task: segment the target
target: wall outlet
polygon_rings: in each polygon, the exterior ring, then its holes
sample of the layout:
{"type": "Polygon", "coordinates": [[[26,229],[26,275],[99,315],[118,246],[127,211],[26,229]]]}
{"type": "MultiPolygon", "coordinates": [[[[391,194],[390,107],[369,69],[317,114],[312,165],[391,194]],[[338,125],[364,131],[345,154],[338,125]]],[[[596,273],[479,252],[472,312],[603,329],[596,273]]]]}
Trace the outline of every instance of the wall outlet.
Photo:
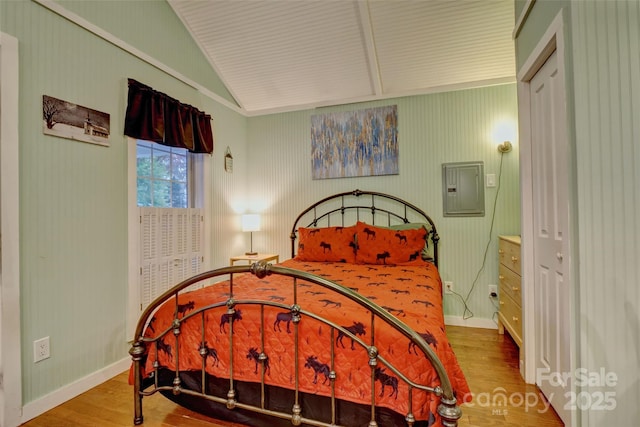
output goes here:
{"type": "Polygon", "coordinates": [[[452,294],[454,290],[453,287],[453,282],[451,281],[445,281],[444,284],[444,293],[447,294],[452,294]]]}
{"type": "Polygon", "coordinates": [[[489,297],[492,298],[496,298],[498,295],[497,291],[498,293],[497,285],[493,284],[489,284],[491,285],[488,285],[489,297]]]}
{"type": "Polygon", "coordinates": [[[33,341],[34,349],[34,363],[41,361],[50,357],[50,339],[48,336],[37,340],[33,341]]]}

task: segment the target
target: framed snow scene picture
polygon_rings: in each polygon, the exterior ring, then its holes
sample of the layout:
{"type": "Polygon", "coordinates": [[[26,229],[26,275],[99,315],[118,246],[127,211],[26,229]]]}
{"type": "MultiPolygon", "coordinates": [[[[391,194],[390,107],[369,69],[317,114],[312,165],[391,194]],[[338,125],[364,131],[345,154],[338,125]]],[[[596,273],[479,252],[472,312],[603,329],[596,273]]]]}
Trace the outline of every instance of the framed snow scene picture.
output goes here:
{"type": "Polygon", "coordinates": [[[110,121],[110,114],[95,110],[45,95],[43,95],[43,133],[49,135],[105,146],[109,147],[110,121]]]}
{"type": "Polygon", "coordinates": [[[350,112],[337,112],[311,116],[312,172],[313,179],[356,177],[398,174],[397,106],[393,105],[350,112]]]}

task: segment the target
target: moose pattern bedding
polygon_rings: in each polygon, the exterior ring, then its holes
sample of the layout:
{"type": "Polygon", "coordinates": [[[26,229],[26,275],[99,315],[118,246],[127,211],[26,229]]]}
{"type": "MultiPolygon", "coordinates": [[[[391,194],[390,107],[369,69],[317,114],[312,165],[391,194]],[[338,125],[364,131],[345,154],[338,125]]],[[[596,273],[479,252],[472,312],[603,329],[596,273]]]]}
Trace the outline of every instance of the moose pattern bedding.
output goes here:
{"type": "MultiPolygon", "coordinates": [[[[167,303],[156,312],[145,332],[145,337],[152,338],[171,330],[176,314],[182,324],[177,339],[171,331],[149,346],[142,376],[150,374],[156,366],[176,370],[176,338],[179,352],[179,370],[201,371],[204,363],[207,373],[218,378],[229,378],[229,334],[233,329],[233,380],[259,383],[263,377],[266,384],[291,389],[295,386],[294,328],[290,311],[280,307],[237,304],[233,315],[228,314],[226,305],[210,310],[203,315],[189,316],[197,309],[229,298],[229,285],[216,284],[178,296],[178,305],[167,303]],[[263,362],[259,361],[262,352],[268,358],[263,362]]],[[[359,264],[340,262],[314,262],[291,259],[278,265],[315,274],[350,288],[373,301],[420,334],[435,352],[447,371],[458,401],[464,401],[469,394],[469,388],[445,334],[442,307],[442,287],[437,268],[427,261],[413,262],[409,265],[359,264]]],[[[299,336],[298,366],[299,370],[299,389],[303,392],[324,396],[331,396],[330,372],[335,372],[335,392],[337,398],[366,405],[371,403],[371,370],[366,349],[341,332],[303,314],[298,326],[299,336]]],[[[297,303],[303,310],[324,317],[345,328],[367,345],[372,343],[371,317],[369,312],[353,301],[313,283],[297,280],[297,303]]],[[[405,337],[383,322],[375,322],[373,342],[382,357],[392,363],[406,376],[417,383],[434,387],[440,384],[437,375],[424,354],[405,337]]],[[[437,423],[435,395],[414,389],[412,408],[407,402],[409,388],[380,360],[374,370],[374,388],[376,406],[386,407],[402,414],[412,412],[417,420],[437,423]]],[[[276,302],[289,306],[294,303],[294,283],[291,277],[272,275],[260,278],[248,273],[233,276],[233,300],[256,299],[276,302]]]]}

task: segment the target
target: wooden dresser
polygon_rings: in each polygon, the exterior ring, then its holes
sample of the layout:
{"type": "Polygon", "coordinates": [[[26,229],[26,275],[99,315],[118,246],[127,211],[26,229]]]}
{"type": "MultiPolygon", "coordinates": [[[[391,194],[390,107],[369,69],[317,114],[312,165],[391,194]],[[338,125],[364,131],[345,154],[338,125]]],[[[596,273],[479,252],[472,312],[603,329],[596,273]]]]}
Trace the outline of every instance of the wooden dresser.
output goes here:
{"type": "Polygon", "coordinates": [[[498,333],[503,334],[506,329],[520,349],[520,353],[522,354],[523,331],[522,326],[522,291],[521,268],[520,256],[521,252],[521,241],[520,236],[499,236],[499,302],[498,325],[498,333]]]}

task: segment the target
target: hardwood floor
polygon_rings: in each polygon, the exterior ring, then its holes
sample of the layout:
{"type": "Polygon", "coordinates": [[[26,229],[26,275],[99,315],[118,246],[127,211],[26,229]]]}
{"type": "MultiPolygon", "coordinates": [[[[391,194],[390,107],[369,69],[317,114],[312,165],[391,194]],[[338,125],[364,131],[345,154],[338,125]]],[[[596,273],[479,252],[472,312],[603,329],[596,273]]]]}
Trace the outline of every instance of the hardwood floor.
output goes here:
{"type": "Polygon", "coordinates": [[[552,408],[547,406],[546,401],[535,385],[526,384],[519,373],[518,348],[508,334],[500,335],[494,330],[448,326],[447,334],[469,383],[474,398],[471,404],[462,405],[463,416],[458,424],[462,427],[514,427],[519,426],[562,427],[563,423],[552,408]],[[506,401],[499,396],[504,396],[506,401]]]}
{"type": "MultiPolygon", "coordinates": [[[[513,427],[520,426],[559,427],[564,426],[552,408],[545,409],[545,400],[535,386],[525,384],[518,371],[518,349],[508,335],[500,335],[494,330],[448,326],[447,333],[474,395],[473,403],[462,406],[463,416],[459,423],[460,427],[513,427]],[[506,405],[498,406],[501,402],[500,395],[506,399],[506,405]]],[[[65,427],[69,426],[104,427],[133,426],[133,397],[126,372],[24,424],[25,427],[65,427]]],[[[201,426],[218,427],[243,427],[237,424],[208,419],[185,409],[160,396],[144,398],[143,410],[145,419],[144,426],[183,427],[201,426]]]]}

